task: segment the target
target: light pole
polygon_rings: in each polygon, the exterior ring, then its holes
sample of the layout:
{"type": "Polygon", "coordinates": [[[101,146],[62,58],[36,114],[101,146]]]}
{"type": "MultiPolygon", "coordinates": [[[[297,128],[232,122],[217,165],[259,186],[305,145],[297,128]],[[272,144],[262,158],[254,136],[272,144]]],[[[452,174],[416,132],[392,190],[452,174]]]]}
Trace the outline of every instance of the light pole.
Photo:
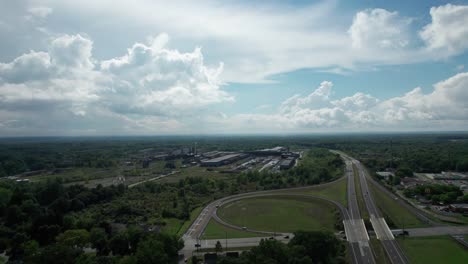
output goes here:
{"type": "Polygon", "coordinates": [[[227,240],[227,232],[225,232],[225,249],[226,253],[228,249],[227,240]]]}

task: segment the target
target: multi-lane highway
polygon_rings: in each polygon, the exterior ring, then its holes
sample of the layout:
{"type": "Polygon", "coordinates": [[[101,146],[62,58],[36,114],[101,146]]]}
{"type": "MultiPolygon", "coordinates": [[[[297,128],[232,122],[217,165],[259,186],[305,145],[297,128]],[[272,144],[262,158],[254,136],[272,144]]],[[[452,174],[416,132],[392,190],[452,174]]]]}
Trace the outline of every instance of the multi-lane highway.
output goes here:
{"type": "MultiPolygon", "coordinates": [[[[190,255],[195,248],[195,244],[210,247],[219,240],[199,240],[211,218],[226,226],[226,227],[260,233],[268,238],[272,236],[272,232],[248,229],[227,223],[217,216],[217,208],[224,204],[236,201],[241,199],[265,196],[298,196],[324,200],[333,204],[340,210],[343,220],[347,240],[350,246],[350,253],[353,263],[376,263],[373,253],[369,245],[369,237],[363,220],[361,216],[356,195],[354,167],[356,168],[365,204],[370,217],[370,221],[377,237],[381,242],[391,262],[395,264],[408,263],[406,256],[404,255],[387,224],[376,206],[369,190],[367,181],[371,179],[363,165],[358,161],[339,151],[333,151],[338,154],[345,160],[346,166],[345,176],[348,183],[347,191],[348,193],[348,208],[335,201],[322,197],[297,193],[302,189],[312,189],[319,186],[332,184],[335,182],[331,182],[321,185],[309,186],[303,187],[245,193],[222,198],[212,202],[206,206],[192,224],[183,237],[185,246],[181,253],[186,256],[190,255]]],[[[448,227],[436,227],[412,229],[408,229],[410,236],[419,236],[435,234],[458,234],[468,232],[468,228],[460,228],[448,227]]],[[[235,245],[239,247],[257,245],[261,238],[240,238],[226,240],[231,246],[235,245]]],[[[285,235],[292,237],[292,234],[275,234],[280,235],[275,238],[286,243],[285,235]]],[[[418,217],[428,223],[433,222],[421,213],[418,217]]],[[[337,181],[344,180],[339,178],[337,181]]]]}
{"type": "Polygon", "coordinates": [[[371,177],[367,175],[367,171],[359,161],[352,159],[352,161],[358,171],[361,187],[362,193],[366,207],[369,213],[371,223],[375,233],[377,237],[381,242],[390,260],[394,264],[398,264],[409,263],[406,257],[399,246],[387,224],[385,220],[380,213],[375,204],[373,200],[372,195],[369,190],[366,178],[371,177]]]}
{"type": "MultiPolygon", "coordinates": [[[[297,194],[297,190],[312,188],[310,187],[303,187],[277,190],[254,192],[235,195],[223,198],[210,203],[202,211],[192,224],[183,237],[186,247],[181,251],[186,255],[192,251],[195,244],[204,245],[199,239],[205,228],[208,223],[212,218],[221,224],[231,228],[245,230],[245,228],[236,226],[225,222],[216,215],[217,208],[227,203],[242,199],[264,196],[272,196],[277,195],[286,196],[298,196],[324,200],[333,204],[340,209],[345,229],[346,236],[351,248],[351,256],[354,263],[376,263],[369,245],[369,238],[363,221],[360,214],[355,192],[354,181],[351,162],[347,162],[346,169],[346,176],[348,179],[348,190],[349,210],[338,202],[321,197],[304,194],[297,194]]],[[[252,243],[251,239],[239,239],[234,243],[241,244],[243,241],[246,245],[252,243]]],[[[265,235],[272,235],[272,232],[253,230],[247,229],[246,231],[261,233],[265,235]]],[[[285,233],[280,235],[284,237],[285,233]]],[[[323,185],[331,184],[330,182],[323,185]]]]}
{"type": "Polygon", "coordinates": [[[374,263],[376,262],[369,244],[369,237],[362,218],[360,214],[358,203],[356,195],[356,190],[354,182],[354,176],[352,164],[350,160],[345,159],[346,166],[345,170],[346,176],[348,180],[348,186],[347,190],[348,194],[348,202],[349,218],[343,221],[348,242],[349,242],[350,246],[353,263],[374,263]]]}

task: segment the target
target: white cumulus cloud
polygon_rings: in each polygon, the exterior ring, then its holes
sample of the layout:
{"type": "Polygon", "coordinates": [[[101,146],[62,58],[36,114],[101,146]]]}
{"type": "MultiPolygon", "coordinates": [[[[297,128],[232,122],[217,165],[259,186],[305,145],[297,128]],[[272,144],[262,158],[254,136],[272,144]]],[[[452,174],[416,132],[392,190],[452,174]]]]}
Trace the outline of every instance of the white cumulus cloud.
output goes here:
{"type": "MultiPolygon", "coordinates": [[[[468,83],[468,72],[457,74],[445,80],[435,84],[432,92],[426,94],[418,87],[400,96],[382,100],[371,95],[358,92],[351,96],[333,100],[332,82],[324,81],[316,89],[306,96],[296,95],[285,100],[280,106],[277,112],[272,114],[249,114],[235,115],[232,120],[231,129],[248,126],[255,130],[261,127],[268,131],[288,131],[292,132],[303,131],[385,131],[398,129],[403,130],[435,130],[439,129],[450,130],[465,129],[468,124],[468,95],[467,91],[468,83]]],[[[231,125],[226,123],[225,127],[231,125]]]]}
{"type": "Polygon", "coordinates": [[[426,43],[428,49],[437,52],[444,52],[444,56],[459,54],[468,48],[468,6],[464,5],[456,5],[448,4],[443,6],[433,7],[430,9],[430,13],[432,20],[432,22],[424,27],[419,33],[421,37],[426,43]]]}
{"type": "MultiPolygon", "coordinates": [[[[62,123],[64,131],[72,130],[69,126],[80,125],[82,130],[101,131],[106,130],[105,126],[108,121],[114,125],[120,123],[130,131],[162,131],[178,128],[182,129],[179,119],[195,115],[209,105],[218,103],[234,101],[234,97],[222,90],[222,83],[219,77],[223,69],[222,63],[215,67],[205,65],[201,49],[197,48],[192,52],[183,52],[166,48],[168,37],[165,33],[154,38],[150,38],[148,43],[136,43],[122,56],[107,60],[100,61],[94,58],[92,53],[93,43],[89,38],[79,35],[62,35],[51,40],[47,51],[31,51],[18,57],[7,63],[0,63],[0,120],[18,120],[34,129],[44,126],[37,123],[49,124],[53,128],[55,123],[62,123]],[[45,117],[35,119],[40,113],[45,117]]],[[[15,122],[1,124],[16,124],[15,122]]]]}
{"type": "Polygon", "coordinates": [[[349,30],[352,42],[352,46],[359,49],[370,48],[403,48],[409,45],[409,26],[411,22],[411,19],[399,16],[398,12],[391,12],[384,9],[368,9],[357,13],[349,30]]]}

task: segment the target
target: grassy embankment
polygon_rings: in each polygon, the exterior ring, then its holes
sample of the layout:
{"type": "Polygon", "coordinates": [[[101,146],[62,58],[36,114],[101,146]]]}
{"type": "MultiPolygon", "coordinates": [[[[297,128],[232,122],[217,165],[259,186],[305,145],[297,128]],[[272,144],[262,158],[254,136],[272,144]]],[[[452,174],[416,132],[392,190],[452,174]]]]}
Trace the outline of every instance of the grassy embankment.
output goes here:
{"type": "Polygon", "coordinates": [[[398,241],[411,263],[418,264],[425,264],[454,263],[468,263],[468,251],[465,249],[454,240],[448,236],[435,236],[431,237],[398,238],[398,241]]]}
{"type": "Polygon", "coordinates": [[[417,218],[413,213],[409,211],[405,208],[398,204],[398,202],[394,200],[390,197],[376,188],[373,184],[369,182],[369,188],[373,196],[376,205],[385,217],[390,228],[407,228],[426,227],[427,225],[417,218]]]}

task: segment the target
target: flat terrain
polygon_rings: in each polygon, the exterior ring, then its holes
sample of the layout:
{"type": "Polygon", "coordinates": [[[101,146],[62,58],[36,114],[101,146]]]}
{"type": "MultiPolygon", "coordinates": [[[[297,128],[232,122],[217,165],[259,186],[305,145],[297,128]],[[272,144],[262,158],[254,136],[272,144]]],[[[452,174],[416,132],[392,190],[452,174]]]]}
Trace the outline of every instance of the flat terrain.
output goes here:
{"type": "Polygon", "coordinates": [[[419,263],[424,264],[455,263],[468,263],[468,251],[448,236],[435,236],[431,237],[407,238],[399,238],[398,241],[411,263],[417,264],[419,263]]]}
{"type": "Polygon", "coordinates": [[[222,239],[227,237],[228,238],[243,238],[252,237],[263,236],[265,235],[248,232],[238,230],[226,227],[211,219],[206,228],[202,236],[201,235],[201,239],[222,239]]]}
{"type": "Polygon", "coordinates": [[[340,203],[345,206],[347,206],[347,190],[346,179],[343,178],[330,184],[313,186],[295,191],[285,191],[291,194],[291,192],[298,193],[302,193],[307,194],[314,195],[330,199],[340,203]]]}
{"type": "Polygon", "coordinates": [[[242,200],[227,204],[222,207],[217,211],[220,218],[229,223],[239,226],[245,226],[251,229],[264,231],[283,232],[293,232],[299,230],[334,230],[334,225],[337,219],[335,212],[337,210],[332,205],[325,202],[312,199],[284,196],[286,197],[261,197],[242,200]]]}
{"type": "Polygon", "coordinates": [[[422,222],[413,214],[405,208],[401,206],[394,200],[377,189],[373,184],[369,182],[368,184],[374,198],[374,200],[377,206],[383,214],[390,228],[407,228],[424,227],[428,225],[422,222]],[[393,223],[393,226],[390,224],[393,223]]]}

